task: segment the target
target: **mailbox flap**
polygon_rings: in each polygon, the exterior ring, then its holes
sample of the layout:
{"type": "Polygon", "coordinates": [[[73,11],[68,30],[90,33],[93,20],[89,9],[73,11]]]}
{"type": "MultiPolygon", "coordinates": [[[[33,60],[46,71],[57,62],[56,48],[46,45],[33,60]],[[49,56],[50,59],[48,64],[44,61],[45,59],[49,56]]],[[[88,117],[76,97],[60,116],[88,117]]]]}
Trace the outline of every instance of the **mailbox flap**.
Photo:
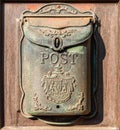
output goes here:
{"type": "Polygon", "coordinates": [[[40,46],[50,48],[54,50],[61,51],[65,49],[66,48],[70,48],[68,47],[79,45],[81,43],[82,43],[91,37],[93,30],[93,26],[91,22],[89,24],[82,26],[73,26],[61,28],[57,29],[59,28],[46,27],[42,26],[33,26],[28,24],[30,23],[26,22],[23,27],[24,33],[26,38],[32,42],[33,43],[40,46]],[[60,42],[58,48],[56,48],[54,43],[55,43],[56,38],[58,38],[60,42]]]}
{"type": "Polygon", "coordinates": [[[66,48],[67,48],[78,45],[81,43],[82,43],[90,38],[93,32],[93,24],[95,21],[95,14],[91,11],[81,12],[69,5],[57,3],[52,3],[54,4],[50,4],[46,5],[34,12],[29,11],[25,11],[22,16],[22,25],[23,35],[30,41],[35,44],[43,47],[50,48],[56,51],[62,51],[66,48]],[[57,48],[55,44],[57,38],[58,39],[57,42],[59,42],[57,46],[57,48]]]}

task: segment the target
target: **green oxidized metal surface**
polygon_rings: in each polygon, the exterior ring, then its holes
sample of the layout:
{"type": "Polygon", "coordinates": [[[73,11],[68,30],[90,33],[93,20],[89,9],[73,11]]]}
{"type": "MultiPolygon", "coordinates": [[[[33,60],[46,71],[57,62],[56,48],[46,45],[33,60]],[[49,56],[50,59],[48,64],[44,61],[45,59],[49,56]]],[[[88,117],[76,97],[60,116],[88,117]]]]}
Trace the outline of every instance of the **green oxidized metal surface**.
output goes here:
{"type": "Polygon", "coordinates": [[[61,116],[85,115],[91,112],[91,80],[90,60],[91,50],[91,42],[90,38],[93,32],[94,13],[90,12],[91,11],[81,13],[70,5],[62,4],[48,4],[39,9],[38,11],[34,12],[27,11],[23,13],[21,21],[21,27],[23,35],[21,41],[20,64],[21,72],[20,76],[21,82],[21,89],[23,93],[21,103],[21,109],[23,114],[28,117],[48,116],[54,116],[59,115],[61,116]]]}

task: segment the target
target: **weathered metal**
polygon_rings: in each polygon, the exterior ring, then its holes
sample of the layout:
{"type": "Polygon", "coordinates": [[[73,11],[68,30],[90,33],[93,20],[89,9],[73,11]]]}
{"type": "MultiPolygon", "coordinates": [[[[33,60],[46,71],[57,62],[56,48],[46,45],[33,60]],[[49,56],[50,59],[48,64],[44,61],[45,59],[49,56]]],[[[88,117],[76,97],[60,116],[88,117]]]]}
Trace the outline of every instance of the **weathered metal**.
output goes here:
{"type": "MultiPolygon", "coordinates": [[[[21,26],[22,34],[20,52],[20,78],[22,94],[21,103],[21,110],[24,116],[31,118],[32,117],[38,118],[42,119],[42,116],[62,116],[66,121],[61,120],[60,124],[64,123],[66,124],[72,122],[68,120],[69,116],[73,122],[78,117],[72,120],[71,116],[73,117],[77,115],[88,115],[91,111],[91,37],[93,33],[93,24],[95,21],[95,16],[93,12],[89,11],[85,12],[81,12],[69,5],[64,4],[60,3],[54,3],[43,6],[35,12],[27,11],[24,12],[21,19],[21,26]]],[[[51,123],[54,124],[54,122],[51,123]]]]}

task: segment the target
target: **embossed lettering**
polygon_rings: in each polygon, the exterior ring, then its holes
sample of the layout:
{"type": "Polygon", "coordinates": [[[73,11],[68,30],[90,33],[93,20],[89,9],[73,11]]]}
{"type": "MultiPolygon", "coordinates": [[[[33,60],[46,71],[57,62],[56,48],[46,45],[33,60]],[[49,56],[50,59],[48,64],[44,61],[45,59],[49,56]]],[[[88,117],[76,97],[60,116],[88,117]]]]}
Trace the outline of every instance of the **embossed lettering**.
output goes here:
{"type": "Polygon", "coordinates": [[[52,53],[50,56],[51,63],[55,64],[58,63],[59,59],[59,55],[55,53],[52,53]]]}
{"type": "Polygon", "coordinates": [[[72,57],[71,59],[71,61],[72,59],[71,64],[75,64],[76,62],[76,60],[78,56],[78,54],[74,54],[70,56],[72,57]]]}
{"type": "Polygon", "coordinates": [[[41,54],[41,64],[45,64],[45,59],[46,61],[49,57],[49,54],[44,52],[42,53],[41,54]]]}
{"type": "Polygon", "coordinates": [[[74,65],[75,64],[76,64],[78,56],[78,54],[74,54],[64,53],[53,53],[55,52],[48,54],[50,53],[44,52],[42,52],[41,54],[41,58],[40,61],[41,59],[41,64],[45,64],[46,62],[47,61],[51,63],[51,64],[55,64],[59,63],[64,65],[65,64],[69,63],[74,65]]]}
{"type": "Polygon", "coordinates": [[[61,53],[61,59],[62,59],[61,63],[64,64],[68,63],[68,54],[67,53],[63,53],[62,55],[61,53]]]}

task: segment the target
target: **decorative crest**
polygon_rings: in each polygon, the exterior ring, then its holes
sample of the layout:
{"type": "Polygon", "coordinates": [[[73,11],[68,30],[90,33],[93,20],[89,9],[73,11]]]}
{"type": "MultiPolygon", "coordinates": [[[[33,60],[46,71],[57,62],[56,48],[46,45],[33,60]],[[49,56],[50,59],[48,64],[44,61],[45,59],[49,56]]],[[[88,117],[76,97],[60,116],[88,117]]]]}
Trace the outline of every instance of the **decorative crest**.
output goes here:
{"type": "Polygon", "coordinates": [[[42,86],[44,89],[45,94],[47,97],[47,99],[55,103],[63,103],[69,100],[73,91],[74,91],[74,89],[77,85],[75,77],[68,72],[64,72],[63,68],[60,66],[56,66],[53,71],[49,71],[47,75],[44,76],[42,82],[42,86]]]}

